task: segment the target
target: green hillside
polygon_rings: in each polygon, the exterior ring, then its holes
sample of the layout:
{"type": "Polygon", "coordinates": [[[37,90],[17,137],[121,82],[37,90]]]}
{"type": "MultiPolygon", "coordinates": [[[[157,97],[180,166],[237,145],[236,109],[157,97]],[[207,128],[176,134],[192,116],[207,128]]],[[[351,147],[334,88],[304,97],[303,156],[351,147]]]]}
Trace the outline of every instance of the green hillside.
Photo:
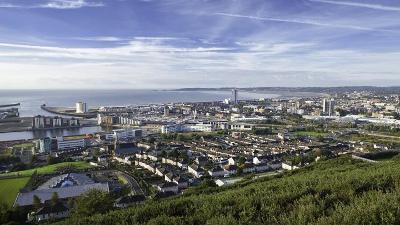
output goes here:
{"type": "Polygon", "coordinates": [[[57,224],[96,224],[100,225],[105,224],[194,224],[312,224],[400,224],[400,162],[396,160],[371,164],[352,160],[348,156],[337,159],[318,163],[310,167],[273,178],[265,178],[255,181],[248,181],[229,188],[210,188],[201,192],[159,202],[150,201],[143,205],[124,210],[113,211],[107,214],[83,218],[73,218],[57,224]]]}

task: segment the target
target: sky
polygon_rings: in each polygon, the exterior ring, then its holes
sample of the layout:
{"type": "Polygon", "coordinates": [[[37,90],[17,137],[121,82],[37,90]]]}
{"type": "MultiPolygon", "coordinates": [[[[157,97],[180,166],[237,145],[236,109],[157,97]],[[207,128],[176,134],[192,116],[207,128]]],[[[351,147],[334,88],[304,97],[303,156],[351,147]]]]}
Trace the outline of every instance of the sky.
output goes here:
{"type": "Polygon", "coordinates": [[[395,86],[400,84],[400,0],[394,0],[0,0],[0,89],[112,89],[116,88],[133,89],[162,89],[192,87],[275,87],[375,85],[380,86],[395,86]]]}

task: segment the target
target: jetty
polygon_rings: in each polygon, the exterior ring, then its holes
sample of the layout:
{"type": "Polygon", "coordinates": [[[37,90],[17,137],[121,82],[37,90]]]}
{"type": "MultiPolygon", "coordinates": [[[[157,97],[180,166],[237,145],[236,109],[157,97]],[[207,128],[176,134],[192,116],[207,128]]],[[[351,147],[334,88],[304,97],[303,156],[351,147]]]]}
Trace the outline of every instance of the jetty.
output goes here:
{"type": "Polygon", "coordinates": [[[1,108],[11,107],[20,106],[20,103],[11,103],[13,104],[8,104],[0,105],[0,109],[1,108]]]}

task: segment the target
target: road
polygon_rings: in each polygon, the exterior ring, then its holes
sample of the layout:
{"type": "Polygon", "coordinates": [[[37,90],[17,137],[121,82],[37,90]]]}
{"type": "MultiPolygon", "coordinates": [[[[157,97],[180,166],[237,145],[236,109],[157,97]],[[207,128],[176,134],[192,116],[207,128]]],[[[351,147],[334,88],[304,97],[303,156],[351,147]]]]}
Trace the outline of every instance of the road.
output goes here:
{"type": "Polygon", "coordinates": [[[118,175],[122,176],[123,177],[128,181],[128,185],[130,186],[132,190],[132,194],[139,195],[144,195],[144,193],[140,187],[137,181],[131,176],[124,172],[120,171],[118,171],[118,175]]]}

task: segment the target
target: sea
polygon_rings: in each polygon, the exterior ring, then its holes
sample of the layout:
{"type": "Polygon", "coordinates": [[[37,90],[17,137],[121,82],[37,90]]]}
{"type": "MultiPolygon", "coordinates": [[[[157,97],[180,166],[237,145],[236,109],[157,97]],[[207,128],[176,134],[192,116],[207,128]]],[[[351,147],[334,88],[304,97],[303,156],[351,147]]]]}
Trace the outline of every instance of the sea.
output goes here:
{"type": "MultiPolygon", "coordinates": [[[[0,90],[0,105],[16,103],[20,103],[19,110],[21,117],[40,115],[45,115],[49,116],[54,115],[43,110],[39,107],[44,104],[48,106],[63,107],[74,107],[76,102],[82,101],[87,103],[88,108],[106,106],[122,106],[152,104],[190,102],[221,101],[228,98],[232,98],[232,93],[229,91],[176,91],[154,90],[0,90]]],[[[88,133],[93,133],[102,131],[101,127],[96,126],[94,127],[88,127],[68,129],[34,132],[30,131],[18,132],[0,133],[0,141],[20,140],[41,138],[46,137],[78,135],[88,133]]],[[[280,94],[270,93],[261,93],[239,92],[239,99],[244,100],[248,99],[271,98],[278,97],[280,94]]]]}

